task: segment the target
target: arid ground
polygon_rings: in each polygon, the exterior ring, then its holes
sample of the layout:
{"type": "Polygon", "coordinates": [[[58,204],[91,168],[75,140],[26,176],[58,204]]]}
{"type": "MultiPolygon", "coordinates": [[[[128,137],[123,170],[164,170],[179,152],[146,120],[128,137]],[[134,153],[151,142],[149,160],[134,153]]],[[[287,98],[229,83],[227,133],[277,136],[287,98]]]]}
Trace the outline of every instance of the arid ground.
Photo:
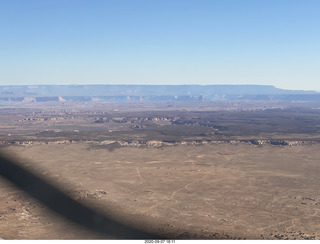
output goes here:
{"type": "MultiPolygon", "coordinates": [[[[123,221],[163,234],[175,239],[320,239],[320,177],[319,110],[302,109],[300,113],[290,109],[232,111],[204,113],[181,110],[177,112],[159,110],[156,114],[140,111],[138,116],[111,113],[99,115],[94,112],[74,112],[66,115],[59,111],[47,111],[32,109],[22,110],[2,110],[1,130],[2,152],[18,160],[21,164],[59,187],[75,199],[87,205],[112,214],[123,221]],[[245,119],[258,118],[255,123],[248,123],[245,119]],[[284,128],[282,133],[278,128],[284,128]]],[[[41,204],[10,184],[4,179],[0,179],[0,237],[4,239],[96,239],[101,237],[54,214],[41,204]]]]}

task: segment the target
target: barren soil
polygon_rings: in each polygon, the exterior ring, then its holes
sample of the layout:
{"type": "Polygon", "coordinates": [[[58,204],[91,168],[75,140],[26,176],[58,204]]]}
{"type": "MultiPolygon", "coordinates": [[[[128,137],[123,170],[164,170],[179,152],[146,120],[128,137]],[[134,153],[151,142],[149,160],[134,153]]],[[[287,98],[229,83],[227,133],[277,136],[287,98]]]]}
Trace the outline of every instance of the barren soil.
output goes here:
{"type": "MultiPolygon", "coordinates": [[[[228,104],[211,103],[175,104],[144,104],[142,108],[138,103],[126,104],[56,104],[44,107],[16,107],[1,107],[0,112],[0,150],[21,162],[21,164],[56,185],[80,202],[113,216],[121,221],[176,239],[320,239],[320,128],[320,107],[318,103],[310,107],[290,107],[286,104],[258,104],[245,102],[228,104]]],[[[0,199],[0,237],[4,239],[99,239],[103,237],[82,228],[51,212],[44,206],[1,178],[0,199]]]]}
{"type": "MultiPolygon", "coordinates": [[[[138,148],[118,147],[106,149],[97,147],[90,143],[58,145],[18,146],[7,147],[5,151],[23,160],[24,165],[33,169],[51,181],[59,185],[77,199],[105,210],[119,212],[132,218],[138,225],[149,221],[154,229],[162,233],[169,233],[173,238],[242,239],[319,239],[320,235],[320,182],[319,145],[284,147],[277,146],[231,145],[176,146],[159,148],[138,148]]],[[[0,193],[1,202],[0,209],[0,223],[1,237],[5,239],[82,239],[99,238],[52,214],[44,207],[3,181],[0,193]]]]}

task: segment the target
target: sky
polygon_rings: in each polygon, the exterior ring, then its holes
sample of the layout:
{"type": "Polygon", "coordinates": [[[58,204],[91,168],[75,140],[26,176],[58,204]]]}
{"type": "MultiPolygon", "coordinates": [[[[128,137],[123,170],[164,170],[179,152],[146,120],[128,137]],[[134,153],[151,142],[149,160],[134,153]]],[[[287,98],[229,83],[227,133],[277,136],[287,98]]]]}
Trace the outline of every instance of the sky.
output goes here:
{"type": "Polygon", "coordinates": [[[226,84],[250,84],[271,85],[285,89],[320,90],[320,0],[315,0],[0,0],[0,85],[71,84],[193,84],[205,85],[226,84]]]}

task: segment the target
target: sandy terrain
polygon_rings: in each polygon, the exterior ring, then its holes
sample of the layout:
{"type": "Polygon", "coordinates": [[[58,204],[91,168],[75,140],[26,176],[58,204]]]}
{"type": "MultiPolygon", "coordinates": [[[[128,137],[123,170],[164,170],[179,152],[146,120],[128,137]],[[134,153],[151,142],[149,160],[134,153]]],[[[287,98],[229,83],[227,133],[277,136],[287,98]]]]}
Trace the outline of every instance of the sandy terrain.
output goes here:
{"type": "MultiPolygon", "coordinates": [[[[260,146],[245,144],[230,145],[226,144],[194,146],[182,145],[156,148],[120,147],[99,147],[92,143],[76,143],[61,145],[6,146],[3,150],[21,160],[23,165],[37,172],[62,188],[78,200],[107,212],[111,211],[120,218],[140,226],[148,225],[152,229],[160,233],[167,233],[171,238],[222,239],[320,239],[320,162],[320,145],[277,146],[269,145],[260,146]]],[[[40,204],[1,179],[0,200],[0,237],[6,239],[94,239],[99,237],[53,214],[40,204]]]]}

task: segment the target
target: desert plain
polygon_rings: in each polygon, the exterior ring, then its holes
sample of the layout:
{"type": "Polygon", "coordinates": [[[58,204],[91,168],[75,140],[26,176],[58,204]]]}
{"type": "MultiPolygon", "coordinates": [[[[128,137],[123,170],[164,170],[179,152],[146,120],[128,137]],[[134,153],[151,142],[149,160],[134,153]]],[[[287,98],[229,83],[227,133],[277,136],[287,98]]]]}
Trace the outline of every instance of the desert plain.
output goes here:
{"type": "MultiPolygon", "coordinates": [[[[310,107],[279,104],[274,105],[238,103],[230,104],[202,103],[191,106],[171,103],[138,105],[140,103],[120,104],[52,104],[42,107],[38,105],[4,106],[1,110],[0,132],[1,152],[58,187],[79,202],[107,213],[124,222],[175,239],[320,239],[320,233],[320,110],[314,104],[310,107]]],[[[0,237],[4,239],[103,239],[100,235],[84,229],[54,213],[22,191],[16,188],[4,179],[0,179],[0,237]]]]}

